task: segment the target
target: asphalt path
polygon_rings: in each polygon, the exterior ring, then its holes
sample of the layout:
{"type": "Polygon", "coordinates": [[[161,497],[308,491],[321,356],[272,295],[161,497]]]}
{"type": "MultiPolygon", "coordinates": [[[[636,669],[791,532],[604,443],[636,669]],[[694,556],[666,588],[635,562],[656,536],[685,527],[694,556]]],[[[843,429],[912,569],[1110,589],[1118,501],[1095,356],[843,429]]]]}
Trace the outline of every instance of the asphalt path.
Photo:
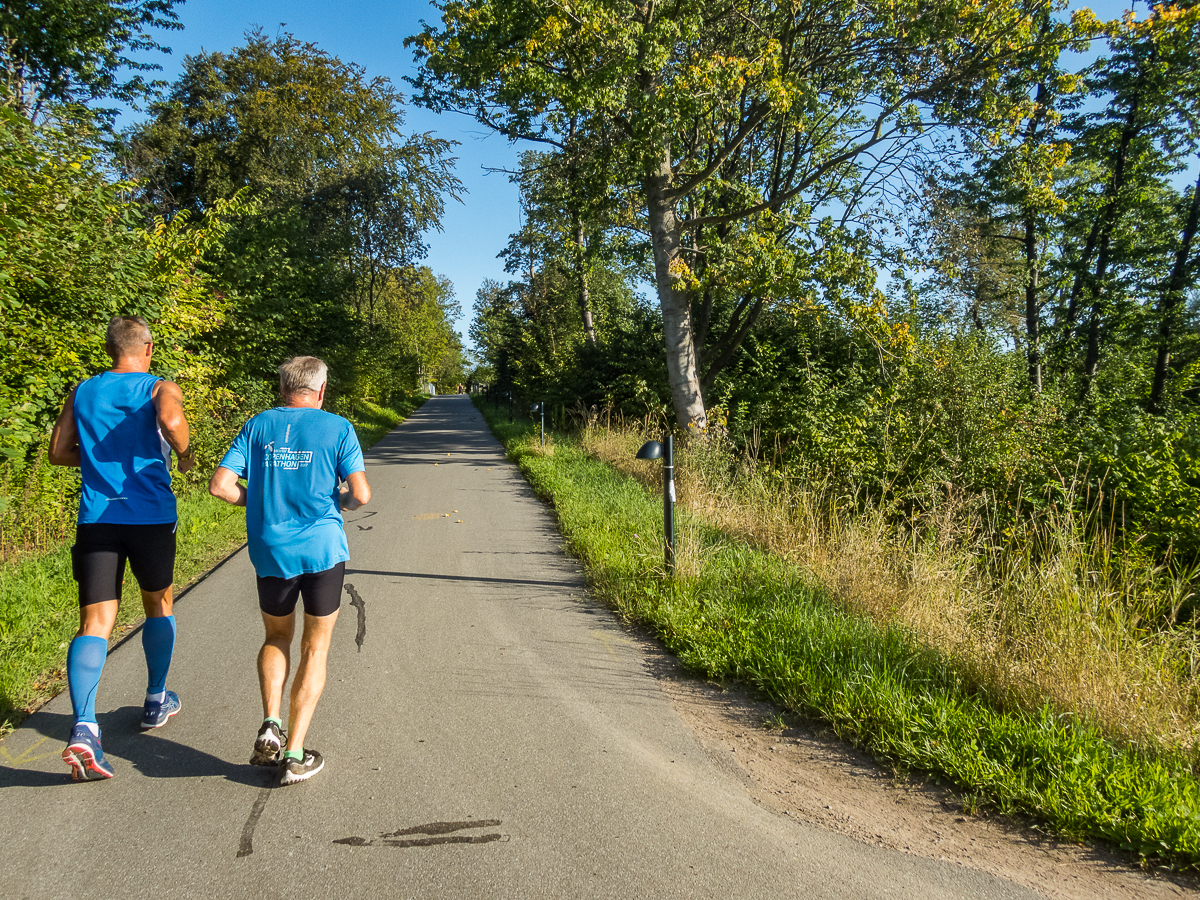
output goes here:
{"type": "Polygon", "coordinates": [[[434,397],[366,455],[373,503],[346,517],[352,560],[329,663],[329,680],[307,740],[327,758],[324,770],[308,782],[280,789],[272,772],[247,764],[260,716],[254,660],[262,638],[251,566],[244,549],[231,557],[177,602],[178,640],[168,686],[180,694],[183,710],[163,728],[144,734],[138,728],[145,678],[140,639],[134,634],[109,654],[97,702],[105,752],[117,771],[113,780],[75,785],[59,756],[72,726],[69,697],[61,694],[0,743],[0,891],[7,898],[504,898],[508,897],[851,898],[1023,898],[1036,896],[1022,887],[972,870],[869,846],[791,820],[752,803],[739,777],[705,752],[660,690],[645,654],[610,612],[588,596],[579,565],[564,553],[551,511],[534,496],[466,396],[434,397]]]}

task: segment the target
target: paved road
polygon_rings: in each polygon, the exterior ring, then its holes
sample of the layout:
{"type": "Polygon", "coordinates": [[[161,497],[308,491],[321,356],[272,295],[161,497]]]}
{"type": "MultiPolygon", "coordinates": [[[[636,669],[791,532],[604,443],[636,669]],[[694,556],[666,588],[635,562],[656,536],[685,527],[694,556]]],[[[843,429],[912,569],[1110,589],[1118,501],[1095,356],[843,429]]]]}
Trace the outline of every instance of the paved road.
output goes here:
{"type": "Polygon", "coordinates": [[[145,675],[139,639],[127,640],[108,659],[97,705],[106,751],[118,774],[109,782],[73,784],[58,756],[71,728],[69,698],[62,694],[0,744],[0,890],[9,898],[422,898],[583,897],[1011,898],[1035,896],[1013,884],[965,869],[872,847],[789,820],[755,805],[735,777],[708,757],[660,691],[641,653],[609,612],[587,597],[578,565],[564,554],[550,514],[531,492],[465,396],[435,397],[367,455],[372,506],[347,516],[351,551],[346,598],[334,638],[329,682],[308,739],[327,759],[325,770],[308,783],[276,789],[267,771],[247,764],[260,713],[254,664],[261,633],[250,564],[243,550],[177,602],[179,638],[169,686],[180,694],[184,709],[164,728],[144,735],[137,730],[145,675]]]}

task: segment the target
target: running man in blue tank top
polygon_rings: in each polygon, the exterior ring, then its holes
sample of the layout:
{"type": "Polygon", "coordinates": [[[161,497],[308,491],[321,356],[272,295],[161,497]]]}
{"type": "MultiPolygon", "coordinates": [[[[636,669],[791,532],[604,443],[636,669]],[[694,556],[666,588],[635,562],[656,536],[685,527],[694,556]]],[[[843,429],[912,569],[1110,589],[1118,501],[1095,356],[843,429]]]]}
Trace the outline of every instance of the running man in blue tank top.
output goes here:
{"type": "Polygon", "coordinates": [[[68,650],[67,676],[76,721],[63,757],[76,781],[110,779],[115,772],[103,755],[95,712],[95,698],[119,604],[127,559],[140,588],[146,617],[141,636],[149,674],[141,728],[159,728],[181,708],[177,694],[164,688],[174,649],[173,582],[177,517],[170,472],[171,450],[177,452],[179,472],[186,473],[195,462],[179,386],[149,373],[154,345],[146,320],[123,315],[112,319],[106,332],[106,349],[113,361],[112,369],[80,383],[70,394],[52,432],[49,455],[52,464],[81,467],[82,481],[76,538],[72,551],[73,576],[79,585],[80,627],[68,650]]]}
{"type": "Polygon", "coordinates": [[[279,366],[282,405],[251,418],[238,434],[210,481],[210,494],[246,509],[249,556],[254,566],[265,635],[258,666],[264,717],[250,759],[251,764],[281,766],[281,784],[291,784],[311,778],[324,766],[321,754],[303,744],[325,682],[328,651],[341,600],[345,566],[349,556],[340,509],[358,509],[371,499],[361,449],[351,422],[321,409],[327,382],[326,364],[315,357],[296,357],[279,366]],[[297,600],[302,598],[304,610],[301,656],[291,688],[288,726],[285,732],[281,716],[283,691],[288,678],[297,600]]]}

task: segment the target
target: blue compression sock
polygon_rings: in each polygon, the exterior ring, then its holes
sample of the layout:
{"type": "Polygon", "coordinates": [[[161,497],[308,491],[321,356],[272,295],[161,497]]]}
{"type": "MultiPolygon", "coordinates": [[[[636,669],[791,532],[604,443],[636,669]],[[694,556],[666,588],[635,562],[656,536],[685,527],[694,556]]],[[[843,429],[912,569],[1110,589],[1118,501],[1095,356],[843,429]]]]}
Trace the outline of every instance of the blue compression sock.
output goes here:
{"type": "Polygon", "coordinates": [[[165,682],[172,659],[176,633],[176,619],[172,616],[147,618],[142,629],[142,642],[148,670],[147,694],[158,694],[165,690],[165,682]]]}
{"type": "Polygon", "coordinates": [[[68,650],[67,665],[68,682],[76,723],[83,722],[95,723],[95,696],[107,655],[107,641],[101,637],[84,635],[73,639],[68,650]]]}

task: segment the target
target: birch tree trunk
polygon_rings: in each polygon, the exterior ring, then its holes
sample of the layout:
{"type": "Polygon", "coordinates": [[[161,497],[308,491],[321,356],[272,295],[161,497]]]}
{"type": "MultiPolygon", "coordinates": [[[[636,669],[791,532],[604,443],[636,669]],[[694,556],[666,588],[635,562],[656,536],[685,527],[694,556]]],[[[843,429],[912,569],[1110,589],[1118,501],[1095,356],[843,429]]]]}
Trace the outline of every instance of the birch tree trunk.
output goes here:
{"type": "Polygon", "coordinates": [[[586,338],[591,347],[596,348],[597,340],[592,314],[587,277],[585,231],[580,218],[577,214],[575,223],[576,261],[577,276],[579,280],[579,291],[578,298],[582,320],[586,338]]]}

